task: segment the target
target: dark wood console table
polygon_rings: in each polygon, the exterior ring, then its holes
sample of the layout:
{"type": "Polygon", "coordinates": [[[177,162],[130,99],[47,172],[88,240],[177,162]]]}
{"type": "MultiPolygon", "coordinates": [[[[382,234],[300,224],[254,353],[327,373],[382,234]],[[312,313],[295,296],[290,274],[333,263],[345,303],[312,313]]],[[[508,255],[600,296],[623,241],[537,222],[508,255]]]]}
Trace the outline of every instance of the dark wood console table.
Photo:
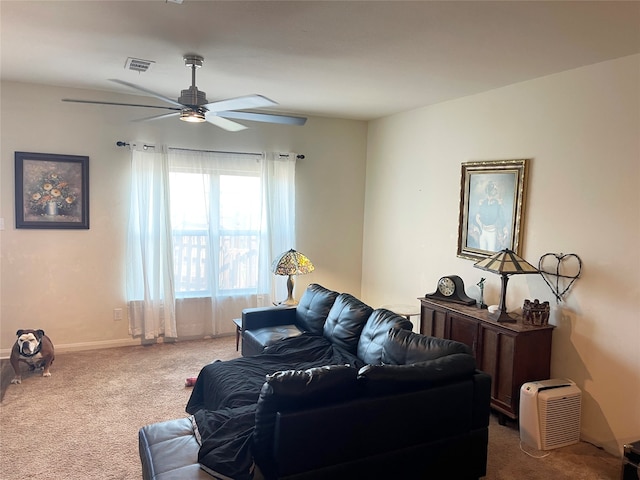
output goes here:
{"type": "Polygon", "coordinates": [[[472,349],[478,368],[492,376],[491,407],[500,414],[500,423],[504,424],[507,418],[516,419],[518,415],[520,387],[527,382],[548,379],[550,375],[550,363],[553,325],[537,326],[525,325],[520,317],[516,323],[498,323],[488,318],[486,309],[423,298],[418,298],[421,302],[420,327],[420,334],[460,341],[472,349]]]}

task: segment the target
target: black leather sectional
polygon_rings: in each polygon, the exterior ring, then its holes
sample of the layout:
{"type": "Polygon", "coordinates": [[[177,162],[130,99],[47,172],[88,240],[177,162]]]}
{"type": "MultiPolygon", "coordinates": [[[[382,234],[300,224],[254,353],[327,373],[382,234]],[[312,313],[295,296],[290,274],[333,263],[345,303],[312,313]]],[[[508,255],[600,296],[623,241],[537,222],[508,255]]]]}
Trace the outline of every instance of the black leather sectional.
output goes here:
{"type": "Polygon", "coordinates": [[[310,285],[296,308],[247,309],[243,314],[243,357],[224,362],[214,362],[202,368],[187,407],[190,417],[149,425],[138,432],[143,478],[156,480],[222,478],[247,479],[422,479],[479,479],[486,471],[491,378],[476,369],[475,360],[465,344],[412,333],[410,321],[385,309],[375,310],[349,294],[338,294],[319,285],[310,285]]]}

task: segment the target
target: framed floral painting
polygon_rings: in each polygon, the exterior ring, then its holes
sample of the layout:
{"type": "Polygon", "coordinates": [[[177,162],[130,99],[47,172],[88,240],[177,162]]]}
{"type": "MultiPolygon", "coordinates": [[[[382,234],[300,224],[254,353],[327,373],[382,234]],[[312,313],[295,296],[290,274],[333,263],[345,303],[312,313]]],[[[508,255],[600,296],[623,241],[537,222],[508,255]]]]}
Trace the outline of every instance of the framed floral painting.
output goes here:
{"type": "Polygon", "coordinates": [[[16,228],[43,229],[89,229],[89,157],[83,156],[20,152],[15,152],[16,228]]]}

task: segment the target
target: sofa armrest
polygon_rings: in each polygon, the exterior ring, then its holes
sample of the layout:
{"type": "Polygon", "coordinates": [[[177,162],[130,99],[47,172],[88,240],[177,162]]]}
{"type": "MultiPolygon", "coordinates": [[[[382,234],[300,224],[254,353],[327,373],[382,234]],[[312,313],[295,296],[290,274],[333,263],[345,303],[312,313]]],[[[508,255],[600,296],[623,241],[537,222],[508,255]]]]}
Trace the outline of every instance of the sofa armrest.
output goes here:
{"type": "Polygon", "coordinates": [[[257,308],[247,308],[242,311],[242,331],[281,325],[289,325],[296,324],[296,307],[259,307],[257,308]]]}
{"type": "Polygon", "coordinates": [[[474,405],[472,425],[474,429],[484,428],[489,426],[490,416],[490,409],[491,387],[492,379],[490,375],[477,369],[473,377],[474,385],[474,405]]]}

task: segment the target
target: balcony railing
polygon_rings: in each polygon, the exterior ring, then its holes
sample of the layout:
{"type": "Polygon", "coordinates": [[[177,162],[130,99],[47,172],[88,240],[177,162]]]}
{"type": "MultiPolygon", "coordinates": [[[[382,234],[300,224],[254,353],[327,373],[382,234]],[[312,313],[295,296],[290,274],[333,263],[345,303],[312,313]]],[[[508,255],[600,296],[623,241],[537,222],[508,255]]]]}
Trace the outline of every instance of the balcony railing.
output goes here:
{"type": "Polygon", "coordinates": [[[207,232],[200,230],[173,231],[174,272],[175,289],[177,296],[212,296],[215,289],[215,295],[230,295],[252,292],[257,287],[258,273],[258,257],[259,233],[252,231],[221,231],[217,239],[213,238],[211,243],[207,232]],[[217,262],[212,262],[210,245],[217,242],[219,252],[217,262]],[[210,281],[213,274],[217,280],[217,286],[210,281]]]}

